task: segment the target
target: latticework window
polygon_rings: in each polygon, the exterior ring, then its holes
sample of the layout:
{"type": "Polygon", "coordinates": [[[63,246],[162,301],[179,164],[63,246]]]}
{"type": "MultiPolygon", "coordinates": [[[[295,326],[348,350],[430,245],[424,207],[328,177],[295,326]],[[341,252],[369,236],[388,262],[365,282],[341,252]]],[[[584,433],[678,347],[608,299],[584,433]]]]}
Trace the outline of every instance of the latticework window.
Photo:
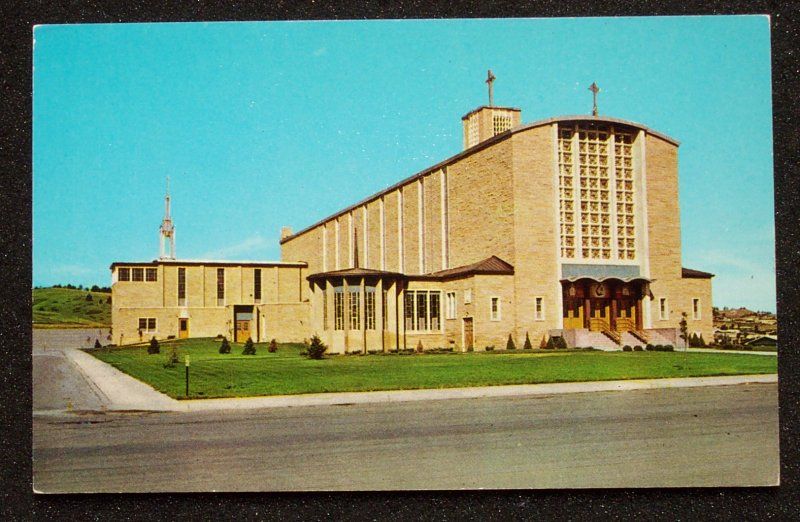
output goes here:
{"type": "Polygon", "coordinates": [[[632,153],[632,135],[618,132],[615,136],[615,157],[614,155],[616,178],[616,218],[618,255],[620,259],[635,259],[634,191],[633,187],[634,183],[632,153]]]}
{"type": "Polygon", "coordinates": [[[512,120],[511,115],[497,114],[493,114],[493,135],[496,135],[511,129],[512,125],[512,120]]]}
{"type": "Polygon", "coordinates": [[[479,140],[479,124],[477,115],[472,115],[468,121],[468,147],[471,147],[477,144],[479,140]]]}
{"type": "Polygon", "coordinates": [[[590,260],[632,260],[636,259],[635,248],[634,179],[632,153],[633,134],[593,127],[560,127],[558,140],[560,241],[562,258],[572,259],[579,258],[590,260]]]}
{"type": "Polygon", "coordinates": [[[565,258],[574,258],[576,242],[575,227],[575,210],[574,205],[575,201],[573,175],[573,166],[572,149],[573,133],[572,129],[561,129],[559,136],[559,201],[561,248],[561,256],[565,258]]]}

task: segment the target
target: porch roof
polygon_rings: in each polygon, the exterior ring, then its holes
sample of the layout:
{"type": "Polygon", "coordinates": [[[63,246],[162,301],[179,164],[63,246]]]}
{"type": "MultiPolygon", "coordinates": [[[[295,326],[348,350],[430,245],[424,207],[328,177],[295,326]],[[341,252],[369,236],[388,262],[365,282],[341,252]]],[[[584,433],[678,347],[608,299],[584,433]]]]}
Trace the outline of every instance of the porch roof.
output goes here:
{"type": "Polygon", "coordinates": [[[574,282],[580,279],[589,279],[600,282],[612,279],[628,282],[635,280],[650,281],[650,279],[641,275],[639,265],[587,264],[562,264],[562,281],[574,282]]]}

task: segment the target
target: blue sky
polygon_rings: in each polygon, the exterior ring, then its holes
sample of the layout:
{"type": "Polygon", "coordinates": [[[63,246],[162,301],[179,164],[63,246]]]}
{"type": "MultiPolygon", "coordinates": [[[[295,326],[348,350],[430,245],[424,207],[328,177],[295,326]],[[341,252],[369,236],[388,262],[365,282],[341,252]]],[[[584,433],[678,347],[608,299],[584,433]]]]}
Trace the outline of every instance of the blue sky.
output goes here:
{"type": "Polygon", "coordinates": [[[461,115],[486,102],[485,70],[495,72],[495,104],[521,107],[524,122],[560,115],[591,112],[591,81],[600,84],[599,113],[639,122],[680,140],[680,199],[684,266],[714,272],[714,305],[775,310],[771,95],[768,18],[757,16],[417,21],[127,24],[39,26],[34,31],[34,284],[110,284],[108,265],[115,260],[150,260],[158,256],[158,227],[163,214],[164,179],[170,175],[178,258],[279,259],[278,235],[283,224],[299,229],[461,150],[461,115]]]}

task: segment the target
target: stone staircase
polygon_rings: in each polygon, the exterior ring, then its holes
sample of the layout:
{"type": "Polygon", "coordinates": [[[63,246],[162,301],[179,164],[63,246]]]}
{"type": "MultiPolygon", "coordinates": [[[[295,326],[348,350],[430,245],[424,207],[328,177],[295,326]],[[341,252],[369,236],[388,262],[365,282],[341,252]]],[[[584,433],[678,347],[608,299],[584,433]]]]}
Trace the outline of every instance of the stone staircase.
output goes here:
{"type": "Polygon", "coordinates": [[[601,332],[597,331],[581,330],[576,335],[575,347],[592,347],[599,350],[608,351],[616,351],[621,350],[621,346],[605,335],[601,332]]]}

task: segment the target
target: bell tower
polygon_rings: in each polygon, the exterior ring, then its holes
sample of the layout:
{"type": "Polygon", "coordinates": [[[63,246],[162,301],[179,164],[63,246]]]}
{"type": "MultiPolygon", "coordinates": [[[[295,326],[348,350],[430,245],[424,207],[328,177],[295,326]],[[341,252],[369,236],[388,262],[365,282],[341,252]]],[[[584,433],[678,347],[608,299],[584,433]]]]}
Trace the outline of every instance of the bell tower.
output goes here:
{"type": "Polygon", "coordinates": [[[175,228],[170,213],[169,177],[167,177],[167,183],[165,199],[165,215],[161,223],[159,239],[160,249],[159,259],[175,259],[175,228]]]}
{"type": "Polygon", "coordinates": [[[462,117],[463,133],[463,142],[465,150],[483,141],[508,130],[521,124],[521,112],[519,108],[495,106],[493,85],[496,78],[490,69],[488,70],[486,82],[488,89],[488,98],[489,104],[481,106],[471,111],[462,117]]]}

